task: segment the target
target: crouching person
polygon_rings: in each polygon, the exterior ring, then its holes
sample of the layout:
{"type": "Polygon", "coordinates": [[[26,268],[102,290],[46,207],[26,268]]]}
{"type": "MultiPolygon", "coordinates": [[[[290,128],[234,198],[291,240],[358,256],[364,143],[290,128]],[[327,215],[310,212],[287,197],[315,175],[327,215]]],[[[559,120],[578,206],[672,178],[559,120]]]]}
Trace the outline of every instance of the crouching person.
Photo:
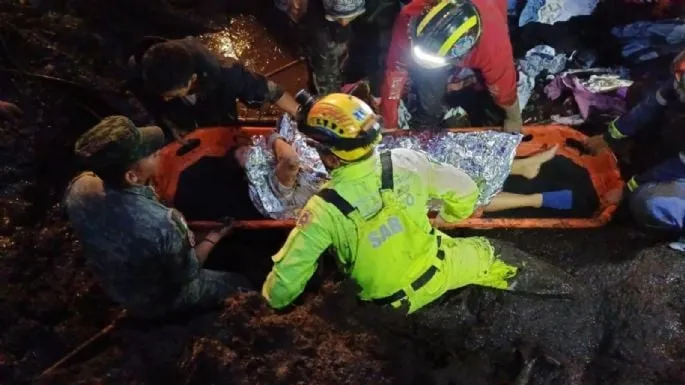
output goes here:
{"type": "Polygon", "coordinates": [[[65,197],[65,205],[69,218],[78,238],[82,241],[88,262],[94,269],[108,295],[135,315],[146,318],[156,318],[178,312],[212,307],[230,295],[250,286],[244,278],[236,274],[202,269],[201,266],[216,243],[227,234],[230,228],[208,233],[203,239],[195,240],[180,212],[160,204],[154,191],[147,183],[157,167],[157,152],[165,141],[160,127],[137,127],[127,117],[111,115],[82,135],[75,144],[75,152],[92,171],[80,174],[68,186],[65,197]]]}
{"type": "MultiPolygon", "coordinates": [[[[635,220],[645,226],[669,231],[679,236],[679,240],[670,245],[675,249],[685,252],[685,149],[679,153],[641,174],[632,177],[627,183],[624,193],[615,200],[620,200],[625,196],[629,201],[629,206],[635,220]]],[[[685,50],[677,56],[672,65],[673,78],[666,82],[654,93],[649,95],[630,111],[610,124],[606,133],[590,138],[585,145],[594,153],[607,149],[614,150],[618,143],[653,125],[669,108],[678,108],[682,110],[685,105],[685,50]]],[[[654,129],[651,133],[659,132],[654,129]]]]}
{"type": "Polygon", "coordinates": [[[443,221],[452,222],[467,218],[473,213],[478,195],[476,183],[456,167],[434,161],[423,153],[407,149],[396,149],[380,153],[375,149],[381,138],[381,128],[371,107],[351,95],[333,94],[304,105],[298,129],[310,138],[332,179],[306,204],[284,246],[273,258],[274,265],[262,288],[262,294],[274,308],[283,308],[293,302],[302,292],[316,269],[320,255],[328,249],[334,250],[342,268],[360,286],[360,299],[413,313],[448,291],[472,284],[539,294],[568,294],[572,292],[571,278],[552,266],[536,260],[508,244],[482,237],[453,238],[433,228],[427,214],[429,199],[441,199],[444,203],[439,215],[443,221]]]}

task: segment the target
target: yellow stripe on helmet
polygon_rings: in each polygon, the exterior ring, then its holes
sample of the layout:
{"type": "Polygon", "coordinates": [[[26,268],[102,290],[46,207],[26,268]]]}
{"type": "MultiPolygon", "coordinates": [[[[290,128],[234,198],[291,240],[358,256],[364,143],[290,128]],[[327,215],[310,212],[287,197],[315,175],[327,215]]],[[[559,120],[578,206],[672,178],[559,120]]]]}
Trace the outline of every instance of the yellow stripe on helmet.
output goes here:
{"type": "Polygon", "coordinates": [[[465,34],[472,28],[477,25],[478,20],[478,16],[471,16],[461,25],[455,30],[452,34],[443,44],[440,48],[438,52],[438,56],[445,56],[450,49],[457,41],[460,38],[465,34]]]}
{"type": "Polygon", "coordinates": [[[449,0],[443,0],[443,1],[431,9],[421,21],[418,25],[416,35],[418,36],[423,30],[430,21],[443,9],[452,2],[449,0]]]}

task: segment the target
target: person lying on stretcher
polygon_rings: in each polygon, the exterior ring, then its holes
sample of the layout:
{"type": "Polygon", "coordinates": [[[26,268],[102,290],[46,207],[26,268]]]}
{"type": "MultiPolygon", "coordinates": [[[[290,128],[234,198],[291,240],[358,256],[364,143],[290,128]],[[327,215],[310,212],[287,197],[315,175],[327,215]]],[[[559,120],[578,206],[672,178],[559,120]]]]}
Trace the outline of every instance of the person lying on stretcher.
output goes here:
{"type": "MultiPolygon", "coordinates": [[[[518,208],[549,208],[563,210],[572,209],[572,190],[549,191],[532,194],[516,194],[501,191],[505,180],[511,175],[518,175],[533,180],[538,174],[542,165],[555,157],[557,146],[547,149],[527,158],[515,159],[516,148],[521,140],[521,135],[489,131],[454,133],[449,132],[426,134],[432,136],[386,136],[379,146],[380,150],[402,147],[425,151],[436,161],[451,164],[460,168],[479,184],[478,206],[485,212],[492,212],[518,208]]],[[[279,131],[266,138],[258,138],[253,145],[241,148],[236,153],[247,174],[250,186],[250,196],[257,209],[265,216],[274,219],[293,219],[309,198],[316,193],[328,179],[328,173],[318,156],[314,147],[310,146],[288,117],[284,116],[279,122],[279,131]]]]}

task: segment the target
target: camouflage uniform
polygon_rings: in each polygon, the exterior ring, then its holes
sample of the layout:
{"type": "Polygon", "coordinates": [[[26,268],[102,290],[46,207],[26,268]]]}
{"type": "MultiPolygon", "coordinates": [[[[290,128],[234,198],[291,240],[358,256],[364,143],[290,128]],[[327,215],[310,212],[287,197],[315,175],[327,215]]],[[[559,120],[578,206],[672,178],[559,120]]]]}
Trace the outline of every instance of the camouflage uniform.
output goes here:
{"type": "Polygon", "coordinates": [[[302,32],[306,40],[307,52],[315,88],[319,96],[335,92],[339,92],[343,84],[343,65],[349,69],[358,68],[363,69],[359,75],[369,77],[372,92],[375,96],[380,95],[380,86],[382,82],[388,48],[390,44],[392,27],[396,16],[400,9],[400,2],[396,0],[366,0],[366,12],[353,21],[350,25],[343,27],[337,23],[326,20],[324,11],[319,0],[311,1],[303,25],[302,32]],[[348,52],[352,54],[349,59],[349,63],[345,64],[348,52]]]}
{"type": "MultiPolygon", "coordinates": [[[[146,317],[159,317],[172,312],[209,307],[218,303],[243,285],[245,279],[235,274],[202,269],[193,249],[194,241],[183,217],[177,210],[169,208],[160,203],[152,187],[141,185],[119,188],[109,186],[92,172],[85,172],[75,178],[68,186],[64,201],[72,225],[83,244],[87,259],[110,297],[138,316],[146,317]]],[[[161,146],[163,138],[161,130],[156,127],[136,128],[128,118],[118,116],[108,118],[83,135],[76,143],[76,154],[81,155],[94,170],[114,164],[130,164],[149,155],[161,146]]]]}

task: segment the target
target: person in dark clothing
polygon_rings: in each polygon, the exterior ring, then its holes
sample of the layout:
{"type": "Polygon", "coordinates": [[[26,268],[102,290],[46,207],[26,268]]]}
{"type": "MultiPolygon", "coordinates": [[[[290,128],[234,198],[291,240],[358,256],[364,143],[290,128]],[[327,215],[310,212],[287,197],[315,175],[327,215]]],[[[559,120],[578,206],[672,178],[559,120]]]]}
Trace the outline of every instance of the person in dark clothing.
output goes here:
{"type": "Polygon", "coordinates": [[[131,70],[130,86],[158,123],[168,131],[176,132],[180,131],[187,132],[199,127],[229,125],[237,123],[238,112],[236,99],[252,108],[260,107],[265,103],[274,103],[284,111],[295,116],[298,105],[292,96],[284,91],[280,86],[260,75],[251,72],[242,65],[232,60],[216,56],[195,38],[189,37],[178,40],[167,40],[160,38],[145,38],[138,46],[129,60],[129,66],[131,70]]]}
{"type": "Polygon", "coordinates": [[[401,3],[397,0],[276,0],[277,7],[288,13],[290,19],[297,23],[310,65],[314,87],[319,95],[339,92],[343,84],[345,71],[355,79],[368,77],[373,95],[379,97],[386,57],[390,43],[393,23],[401,8],[401,3]]]}
{"type": "Polygon", "coordinates": [[[74,147],[75,153],[91,171],[84,172],[73,179],[66,190],[64,204],[71,224],[82,243],[88,263],[94,270],[107,294],[134,315],[143,318],[161,318],[172,314],[209,309],[221,304],[227,297],[250,288],[250,283],[243,277],[234,273],[210,270],[202,267],[215,245],[232,230],[229,225],[201,236],[190,231],[183,215],[177,210],[163,205],[148,182],[160,164],[157,154],[164,141],[162,130],[157,126],[138,127],[129,119],[123,116],[109,116],[79,137],[74,147]]]}
{"type": "MultiPolygon", "coordinates": [[[[679,234],[679,240],[671,244],[672,248],[685,252],[685,147],[680,152],[645,172],[631,177],[626,184],[625,191],[617,192],[614,201],[620,201],[624,196],[628,197],[631,211],[636,221],[645,226],[661,229],[679,234]]],[[[635,135],[642,130],[652,129],[652,132],[658,132],[653,125],[670,107],[682,109],[685,105],[685,50],[677,56],[672,65],[673,78],[662,84],[656,92],[650,94],[626,114],[611,122],[607,131],[603,134],[589,138],[584,145],[594,154],[607,149],[614,150],[619,142],[635,135]]]]}

